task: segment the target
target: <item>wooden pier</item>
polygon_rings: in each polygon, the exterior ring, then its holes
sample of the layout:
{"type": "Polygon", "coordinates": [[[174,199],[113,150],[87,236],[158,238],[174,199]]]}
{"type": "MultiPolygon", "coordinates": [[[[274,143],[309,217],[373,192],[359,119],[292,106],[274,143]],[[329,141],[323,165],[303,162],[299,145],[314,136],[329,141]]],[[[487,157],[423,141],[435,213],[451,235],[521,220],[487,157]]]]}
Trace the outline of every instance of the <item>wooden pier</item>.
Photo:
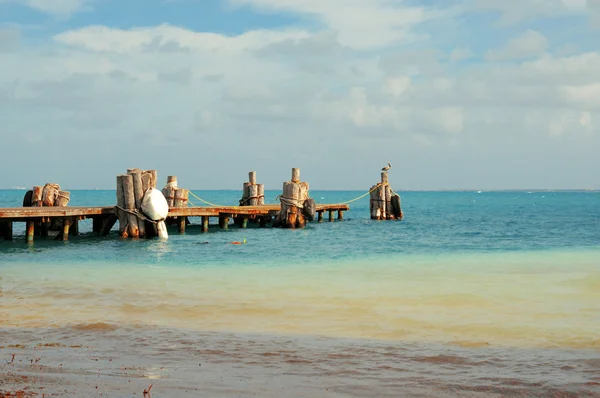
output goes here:
{"type": "MultiPolygon", "coordinates": [[[[78,224],[79,220],[92,219],[92,229],[95,234],[101,236],[107,236],[118,219],[116,206],[108,207],[26,207],[0,208],[0,239],[13,240],[13,222],[26,222],[26,240],[32,243],[36,234],[41,236],[38,230],[40,225],[55,220],[63,220],[63,229],[56,237],[67,241],[69,236],[78,235],[78,224]]],[[[235,219],[247,220],[251,218],[258,220],[260,227],[267,227],[279,213],[281,208],[280,203],[271,205],[239,206],[205,207],[174,207],[169,209],[168,217],[176,220],[185,217],[201,217],[201,227],[203,232],[208,232],[210,218],[218,218],[220,229],[229,229],[230,220],[235,219]]],[[[339,220],[343,219],[343,213],[349,210],[349,204],[318,204],[315,209],[318,214],[318,222],[323,222],[323,213],[328,212],[328,220],[333,223],[336,213],[339,220]]],[[[179,233],[185,233],[186,223],[179,223],[179,233]]],[[[245,228],[248,222],[241,222],[240,227],[245,228]]]]}

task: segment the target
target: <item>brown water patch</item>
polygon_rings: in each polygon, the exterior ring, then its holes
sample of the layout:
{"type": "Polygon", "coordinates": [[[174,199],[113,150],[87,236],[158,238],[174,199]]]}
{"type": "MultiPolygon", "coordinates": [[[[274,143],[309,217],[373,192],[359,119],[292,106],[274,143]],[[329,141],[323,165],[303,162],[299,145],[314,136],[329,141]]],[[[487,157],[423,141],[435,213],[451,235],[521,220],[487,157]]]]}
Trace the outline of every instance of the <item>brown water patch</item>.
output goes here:
{"type": "Polygon", "coordinates": [[[465,358],[455,356],[447,355],[437,355],[437,356],[413,358],[414,361],[419,362],[435,364],[447,364],[464,365],[468,365],[473,364],[465,358]]]}
{"type": "Polygon", "coordinates": [[[119,329],[117,325],[101,322],[95,322],[97,323],[92,323],[78,324],[71,327],[74,330],[78,331],[101,332],[106,332],[115,331],[119,329]]]}

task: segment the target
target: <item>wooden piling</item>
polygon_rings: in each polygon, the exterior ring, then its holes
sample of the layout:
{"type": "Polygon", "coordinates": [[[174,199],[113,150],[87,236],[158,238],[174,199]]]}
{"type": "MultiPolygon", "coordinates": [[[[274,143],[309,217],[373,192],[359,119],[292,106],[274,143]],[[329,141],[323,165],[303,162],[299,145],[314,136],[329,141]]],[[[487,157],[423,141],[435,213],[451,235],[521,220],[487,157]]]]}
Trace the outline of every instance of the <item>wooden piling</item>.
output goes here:
{"type": "Polygon", "coordinates": [[[264,184],[257,184],[258,189],[257,191],[258,199],[257,204],[259,205],[263,205],[265,204],[264,191],[264,184]]]}
{"type": "Polygon", "coordinates": [[[388,171],[381,171],[381,182],[375,186],[371,187],[370,192],[370,218],[378,220],[387,220],[402,219],[402,214],[399,203],[399,195],[395,194],[389,183],[388,171]]]}
{"type": "Polygon", "coordinates": [[[298,168],[292,168],[292,177],[291,181],[294,182],[300,182],[300,169],[298,168]]]}
{"type": "Polygon", "coordinates": [[[316,220],[320,223],[323,222],[323,211],[319,211],[317,212],[318,214],[318,220],[316,220]]]}
{"type": "Polygon", "coordinates": [[[6,241],[11,241],[13,238],[13,222],[9,220],[10,221],[4,221],[0,222],[0,237],[1,237],[6,241]]]}
{"type": "Polygon", "coordinates": [[[78,236],[79,234],[79,220],[76,218],[74,218],[70,220],[70,222],[69,235],[74,236],[78,236]]]}
{"type": "Polygon", "coordinates": [[[168,176],[167,179],[167,183],[163,189],[162,188],[162,192],[166,199],[169,206],[170,207],[174,207],[175,193],[175,192],[178,187],[177,182],[177,177],[175,176],[168,176]]]}
{"type": "Polygon", "coordinates": [[[48,183],[43,187],[42,196],[42,206],[52,207],[58,195],[60,188],[58,184],[52,183],[48,183]]]}
{"type": "Polygon", "coordinates": [[[395,218],[394,217],[391,204],[392,195],[390,185],[387,185],[384,187],[385,191],[386,211],[386,219],[390,220],[395,218]]]}
{"type": "MultiPolygon", "coordinates": [[[[143,187],[142,170],[136,169],[128,174],[132,176],[134,195],[135,209],[138,210],[140,209],[144,193],[143,187]]],[[[146,234],[145,229],[145,218],[141,216],[137,216],[137,221],[139,232],[139,237],[144,238],[146,234]]]]}
{"type": "Polygon", "coordinates": [[[117,206],[116,211],[119,222],[119,231],[120,237],[125,238],[129,237],[128,228],[128,218],[127,213],[123,210],[126,209],[125,196],[123,188],[123,175],[119,175],[117,178],[116,194],[117,196],[117,206]]]}
{"type": "Polygon", "coordinates": [[[32,220],[28,220],[26,223],[26,239],[27,243],[33,243],[34,239],[35,227],[35,222],[32,220]]]}
{"type": "Polygon", "coordinates": [[[343,212],[342,210],[338,210],[338,220],[343,220],[343,212]]]}
{"type": "MultiPolygon", "coordinates": [[[[188,207],[188,201],[189,189],[177,188],[174,195],[174,208],[188,207]]],[[[187,217],[181,216],[178,219],[179,233],[184,234],[187,222],[187,217]]]]}
{"type": "Polygon", "coordinates": [[[251,184],[249,187],[249,195],[248,204],[251,206],[256,206],[258,203],[258,185],[256,184],[251,184]]]}
{"type": "Polygon", "coordinates": [[[380,211],[380,215],[378,219],[383,220],[387,218],[386,200],[385,193],[385,186],[381,185],[377,190],[378,194],[378,200],[380,211]]]}
{"type": "Polygon", "coordinates": [[[329,210],[329,222],[334,222],[334,212],[333,210],[329,210]]]}
{"type": "Polygon", "coordinates": [[[92,231],[95,235],[99,236],[101,232],[104,219],[103,217],[93,217],[92,220],[92,231]]]}
{"type": "Polygon", "coordinates": [[[132,175],[127,174],[122,176],[123,193],[125,200],[125,208],[129,211],[127,212],[128,228],[128,236],[132,238],[139,238],[139,234],[138,217],[133,213],[135,209],[135,196],[134,192],[133,179],[132,175]]]}
{"type": "Polygon", "coordinates": [[[249,206],[264,205],[264,184],[257,184],[257,176],[256,171],[250,171],[248,174],[249,178],[248,182],[243,183],[243,188],[242,197],[239,202],[241,206],[249,206]]]}
{"type": "Polygon", "coordinates": [[[203,216],[201,217],[202,223],[202,232],[208,232],[209,226],[209,217],[207,216],[203,216]]]}
{"type": "MultiPolygon", "coordinates": [[[[304,213],[304,206],[309,196],[309,183],[300,181],[300,168],[292,168],[292,181],[283,183],[283,191],[280,200],[281,205],[279,214],[276,219],[274,226],[293,228],[299,227],[302,228],[306,225],[306,216],[304,213]]],[[[309,218],[314,217],[314,213],[310,213],[309,218]]]]}
{"type": "Polygon", "coordinates": [[[68,241],[68,239],[70,231],[70,227],[72,222],[70,218],[65,218],[63,221],[62,241],[68,241]]]}
{"type": "Polygon", "coordinates": [[[43,187],[39,186],[34,186],[32,192],[32,197],[31,206],[34,207],[42,207],[42,203],[43,187]]]}
{"type": "Polygon", "coordinates": [[[227,230],[229,226],[230,217],[227,215],[220,215],[219,218],[219,225],[221,229],[227,230]]]}
{"type": "Polygon", "coordinates": [[[59,190],[55,201],[54,204],[55,207],[66,207],[70,200],[70,192],[68,191],[61,191],[59,190]]]}

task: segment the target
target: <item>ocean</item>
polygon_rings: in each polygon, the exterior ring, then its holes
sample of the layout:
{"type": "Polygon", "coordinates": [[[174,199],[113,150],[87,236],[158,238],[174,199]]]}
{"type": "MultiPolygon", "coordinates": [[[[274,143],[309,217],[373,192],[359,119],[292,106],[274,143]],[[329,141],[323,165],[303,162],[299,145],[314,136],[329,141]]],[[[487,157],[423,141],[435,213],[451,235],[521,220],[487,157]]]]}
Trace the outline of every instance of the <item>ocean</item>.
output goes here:
{"type": "MultiPolygon", "coordinates": [[[[91,221],[80,222],[81,235],[66,242],[36,240],[31,246],[24,242],[24,224],[15,224],[15,242],[0,242],[0,392],[23,390],[30,393],[65,396],[139,397],[151,383],[152,397],[224,396],[305,397],[406,397],[600,396],[600,191],[509,191],[495,192],[401,192],[403,221],[370,221],[368,197],[352,203],[343,221],[311,223],[303,230],[258,228],[219,230],[215,224],[204,234],[195,218],[184,236],[169,228],[169,240],[120,240],[114,230],[108,238],[91,235],[91,221]],[[246,239],[245,245],[229,244],[246,239]]],[[[115,205],[115,191],[71,191],[71,206],[115,205]]],[[[196,195],[215,204],[236,205],[241,191],[194,191],[196,195]]],[[[314,191],[310,194],[319,203],[338,203],[353,199],[364,191],[314,191]]],[[[21,205],[24,190],[0,190],[0,208],[21,205]]],[[[279,191],[266,191],[266,203],[274,203],[279,191]]]]}

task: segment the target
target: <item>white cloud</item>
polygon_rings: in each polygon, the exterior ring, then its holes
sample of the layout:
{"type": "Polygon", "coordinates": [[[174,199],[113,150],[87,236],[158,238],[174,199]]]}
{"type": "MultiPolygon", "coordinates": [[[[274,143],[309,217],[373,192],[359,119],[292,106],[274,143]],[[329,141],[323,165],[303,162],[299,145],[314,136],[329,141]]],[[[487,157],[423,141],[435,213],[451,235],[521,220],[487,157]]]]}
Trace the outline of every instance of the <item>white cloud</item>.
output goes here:
{"type": "Polygon", "coordinates": [[[490,50],[486,55],[486,59],[490,61],[499,61],[534,57],[542,55],[548,49],[548,41],[544,35],[539,32],[532,30],[528,30],[518,37],[509,40],[504,48],[496,50],[490,50]]]}
{"type": "MultiPolygon", "coordinates": [[[[229,187],[221,181],[238,181],[242,165],[261,170],[261,180],[270,184],[281,181],[281,169],[298,164],[317,186],[352,188],[371,183],[367,171],[350,176],[341,172],[335,187],[322,174],[324,168],[332,172],[365,153],[401,161],[420,173],[402,176],[404,188],[456,187],[472,179],[471,171],[457,172],[457,164],[471,161],[481,165],[481,186],[514,187],[520,171],[499,157],[493,164],[495,153],[525,158],[542,150],[540,173],[555,169],[571,170],[582,186],[595,179],[595,173],[578,169],[580,158],[599,166],[596,153],[600,148],[600,52],[573,50],[557,56],[541,32],[530,30],[486,56],[491,60],[509,60],[513,62],[482,62],[474,52],[486,39],[456,43],[459,47],[436,46],[435,41],[408,43],[422,23],[444,12],[419,9],[398,19],[396,3],[380,0],[373,2],[236,0],[236,4],[316,16],[323,24],[316,30],[300,27],[249,31],[236,36],[194,31],[167,24],[131,29],[118,29],[100,25],[60,32],[46,47],[24,47],[0,53],[0,138],[34,157],[60,150],[56,142],[70,142],[73,156],[88,167],[96,166],[111,188],[114,180],[106,176],[106,156],[112,156],[111,168],[152,167],[192,182],[185,186],[229,187]],[[114,156],[115,144],[140,149],[127,156],[114,156]],[[482,171],[487,167],[507,173],[502,179],[492,180],[482,171]],[[352,17],[352,3],[369,18],[352,17]],[[219,163],[219,173],[198,174],[198,170],[211,170],[219,163]],[[89,157],[90,147],[99,153],[89,157]]],[[[80,187],[90,177],[58,163],[80,187]]],[[[571,179],[566,179],[553,187],[573,186],[571,179]]],[[[31,178],[43,178],[36,172],[31,178]]]]}
{"type": "Polygon", "coordinates": [[[90,9],[89,0],[0,0],[0,3],[16,3],[36,10],[41,12],[58,16],[66,17],[77,12],[88,10],[90,9]]]}
{"type": "Polygon", "coordinates": [[[455,48],[450,54],[450,59],[454,62],[456,62],[467,59],[472,58],[474,55],[471,50],[464,48],[455,48]]]}
{"type": "MultiPolygon", "coordinates": [[[[586,13],[585,0],[532,0],[510,1],[486,0],[475,0],[463,3],[463,8],[465,11],[482,12],[490,12],[497,13],[499,17],[498,21],[500,25],[511,25],[525,21],[542,19],[548,17],[553,17],[563,15],[574,15],[586,13]]],[[[596,0],[587,0],[591,2],[596,0]]]]}
{"type": "Polygon", "coordinates": [[[378,48],[387,46],[395,43],[415,40],[417,36],[412,29],[416,25],[433,18],[439,17],[441,13],[425,9],[424,7],[412,6],[387,0],[331,0],[327,1],[317,0],[229,0],[232,4],[242,6],[252,6],[259,10],[272,11],[283,11],[303,14],[320,20],[327,29],[332,29],[338,33],[340,43],[344,46],[359,49],[378,48]]]}

